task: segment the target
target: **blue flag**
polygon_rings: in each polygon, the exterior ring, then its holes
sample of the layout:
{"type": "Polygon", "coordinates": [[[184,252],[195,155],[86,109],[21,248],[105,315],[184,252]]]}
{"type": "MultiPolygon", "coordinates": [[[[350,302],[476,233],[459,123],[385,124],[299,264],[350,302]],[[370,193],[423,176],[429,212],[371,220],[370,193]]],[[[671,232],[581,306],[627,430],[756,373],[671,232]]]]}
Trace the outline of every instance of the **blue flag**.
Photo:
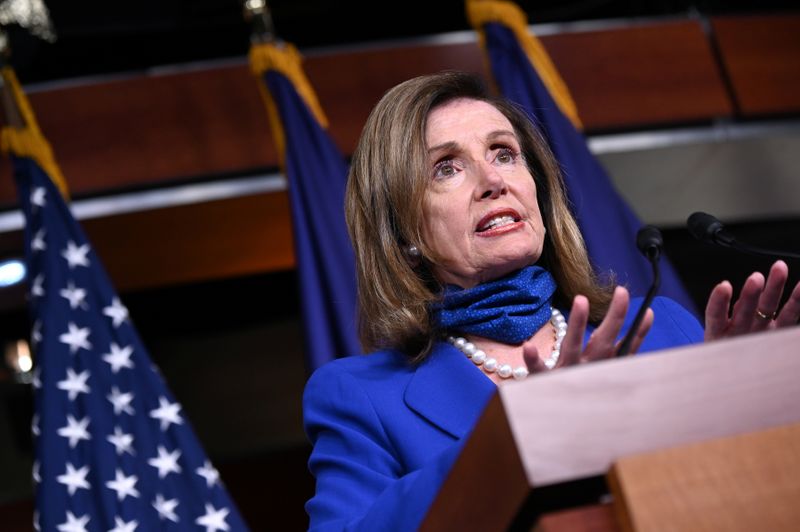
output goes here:
{"type": "MultiPolygon", "coordinates": [[[[618,284],[626,285],[633,295],[643,296],[647,292],[652,281],[652,267],[636,248],[636,234],[643,224],[616,190],[604,168],[591,152],[584,136],[558,106],[511,27],[499,20],[482,23],[480,28],[483,32],[493,78],[503,95],[522,106],[546,137],[562,169],[569,199],[578,223],[586,242],[589,254],[596,271],[602,276],[612,271],[618,284]]],[[[695,312],[695,305],[669,261],[663,256],[661,262],[661,294],[674,299],[688,309],[695,312]]],[[[522,16],[522,12],[508,7],[509,2],[484,2],[499,5],[502,15],[522,16]]]]}
{"type": "Polygon", "coordinates": [[[261,45],[251,52],[251,59],[259,53],[265,54],[268,60],[258,68],[266,91],[274,105],[279,124],[276,134],[287,179],[306,340],[307,365],[310,371],[335,358],[361,353],[357,335],[356,318],[357,305],[354,256],[347,232],[344,215],[344,202],[348,165],[314,112],[309,108],[308,99],[313,93],[299,68],[299,55],[290,48],[279,49],[272,45],[261,45]]]}
{"type": "Polygon", "coordinates": [[[183,411],[149,357],[125,308],[110,282],[101,263],[44,166],[58,169],[51,160],[20,152],[19,146],[47,155],[50,149],[39,133],[25,101],[22,115],[27,115],[28,127],[20,130],[9,128],[3,131],[4,148],[10,152],[25,225],[25,245],[30,284],[29,302],[33,328],[31,336],[36,361],[33,378],[35,411],[32,426],[34,436],[35,530],[81,532],[89,531],[198,530],[207,532],[248,530],[215,469],[204,452],[183,411]]]}

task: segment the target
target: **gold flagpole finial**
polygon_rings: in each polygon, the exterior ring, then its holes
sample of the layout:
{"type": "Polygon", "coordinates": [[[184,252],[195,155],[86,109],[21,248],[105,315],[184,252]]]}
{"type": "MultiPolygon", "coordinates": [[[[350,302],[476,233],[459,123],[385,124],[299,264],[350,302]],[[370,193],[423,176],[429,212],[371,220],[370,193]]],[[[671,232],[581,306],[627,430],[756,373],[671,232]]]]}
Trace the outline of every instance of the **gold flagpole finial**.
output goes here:
{"type": "Polygon", "coordinates": [[[251,42],[255,44],[258,43],[273,43],[277,40],[270,12],[265,0],[243,0],[243,7],[244,17],[251,25],[251,42]]]}
{"type": "Polygon", "coordinates": [[[0,0],[0,26],[4,27],[13,24],[18,25],[26,29],[32,34],[48,42],[54,42],[57,37],[50,20],[49,12],[43,0],[0,0]]]}

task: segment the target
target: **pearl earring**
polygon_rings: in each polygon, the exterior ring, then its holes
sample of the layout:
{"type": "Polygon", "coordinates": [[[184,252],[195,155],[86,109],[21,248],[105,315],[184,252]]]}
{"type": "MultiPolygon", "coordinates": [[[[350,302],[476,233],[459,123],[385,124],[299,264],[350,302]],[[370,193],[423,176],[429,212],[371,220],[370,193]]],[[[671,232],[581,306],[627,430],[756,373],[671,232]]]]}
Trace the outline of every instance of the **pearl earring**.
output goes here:
{"type": "Polygon", "coordinates": [[[414,259],[418,259],[421,257],[421,253],[419,249],[414,245],[412,244],[407,246],[406,251],[407,255],[411,258],[414,259]]]}

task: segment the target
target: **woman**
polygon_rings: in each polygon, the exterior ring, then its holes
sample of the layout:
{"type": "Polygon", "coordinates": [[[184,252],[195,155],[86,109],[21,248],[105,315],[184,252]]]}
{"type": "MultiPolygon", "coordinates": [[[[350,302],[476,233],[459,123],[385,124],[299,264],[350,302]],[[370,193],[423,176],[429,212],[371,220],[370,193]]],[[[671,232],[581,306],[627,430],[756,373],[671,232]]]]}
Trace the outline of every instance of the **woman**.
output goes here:
{"type": "MultiPolygon", "coordinates": [[[[593,273],[580,232],[568,207],[557,165],[544,140],[521,111],[508,102],[488,96],[478,78],[463,73],[447,72],[408,80],[389,91],[371,112],[352,160],[346,200],[346,217],[357,260],[363,345],[374,353],[361,357],[346,357],[319,368],[307,383],[304,399],[305,427],[314,446],[309,466],[317,481],[316,495],[307,503],[312,529],[412,530],[417,527],[496,385],[539,372],[610,357],[639,305],[630,303],[627,289],[601,284],[593,273]]],[[[773,321],[789,271],[784,263],[777,262],[766,281],[758,272],[747,279],[729,320],[732,287],[726,281],[715,288],[709,300],[705,331],[691,314],[667,298],[656,298],[634,337],[631,352],[673,347],[750,331],[796,323],[800,314],[800,284],[773,321]]]]}

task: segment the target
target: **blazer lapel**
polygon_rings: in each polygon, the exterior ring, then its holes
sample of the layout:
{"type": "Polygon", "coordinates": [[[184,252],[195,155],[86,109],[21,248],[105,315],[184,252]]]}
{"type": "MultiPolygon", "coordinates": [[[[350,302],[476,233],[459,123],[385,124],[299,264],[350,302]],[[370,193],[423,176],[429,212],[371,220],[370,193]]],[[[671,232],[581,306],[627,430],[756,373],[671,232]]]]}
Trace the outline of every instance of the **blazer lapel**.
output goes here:
{"type": "Polygon", "coordinates": [[[490,380],[456,348],[445,342],[438,342],[427,359],[420,364],[405,391],[405,401],[408,407],[435,425],[457,438],[462,438],[473,428],[489,399],[496,391],[496,385],[490,380]]]}

